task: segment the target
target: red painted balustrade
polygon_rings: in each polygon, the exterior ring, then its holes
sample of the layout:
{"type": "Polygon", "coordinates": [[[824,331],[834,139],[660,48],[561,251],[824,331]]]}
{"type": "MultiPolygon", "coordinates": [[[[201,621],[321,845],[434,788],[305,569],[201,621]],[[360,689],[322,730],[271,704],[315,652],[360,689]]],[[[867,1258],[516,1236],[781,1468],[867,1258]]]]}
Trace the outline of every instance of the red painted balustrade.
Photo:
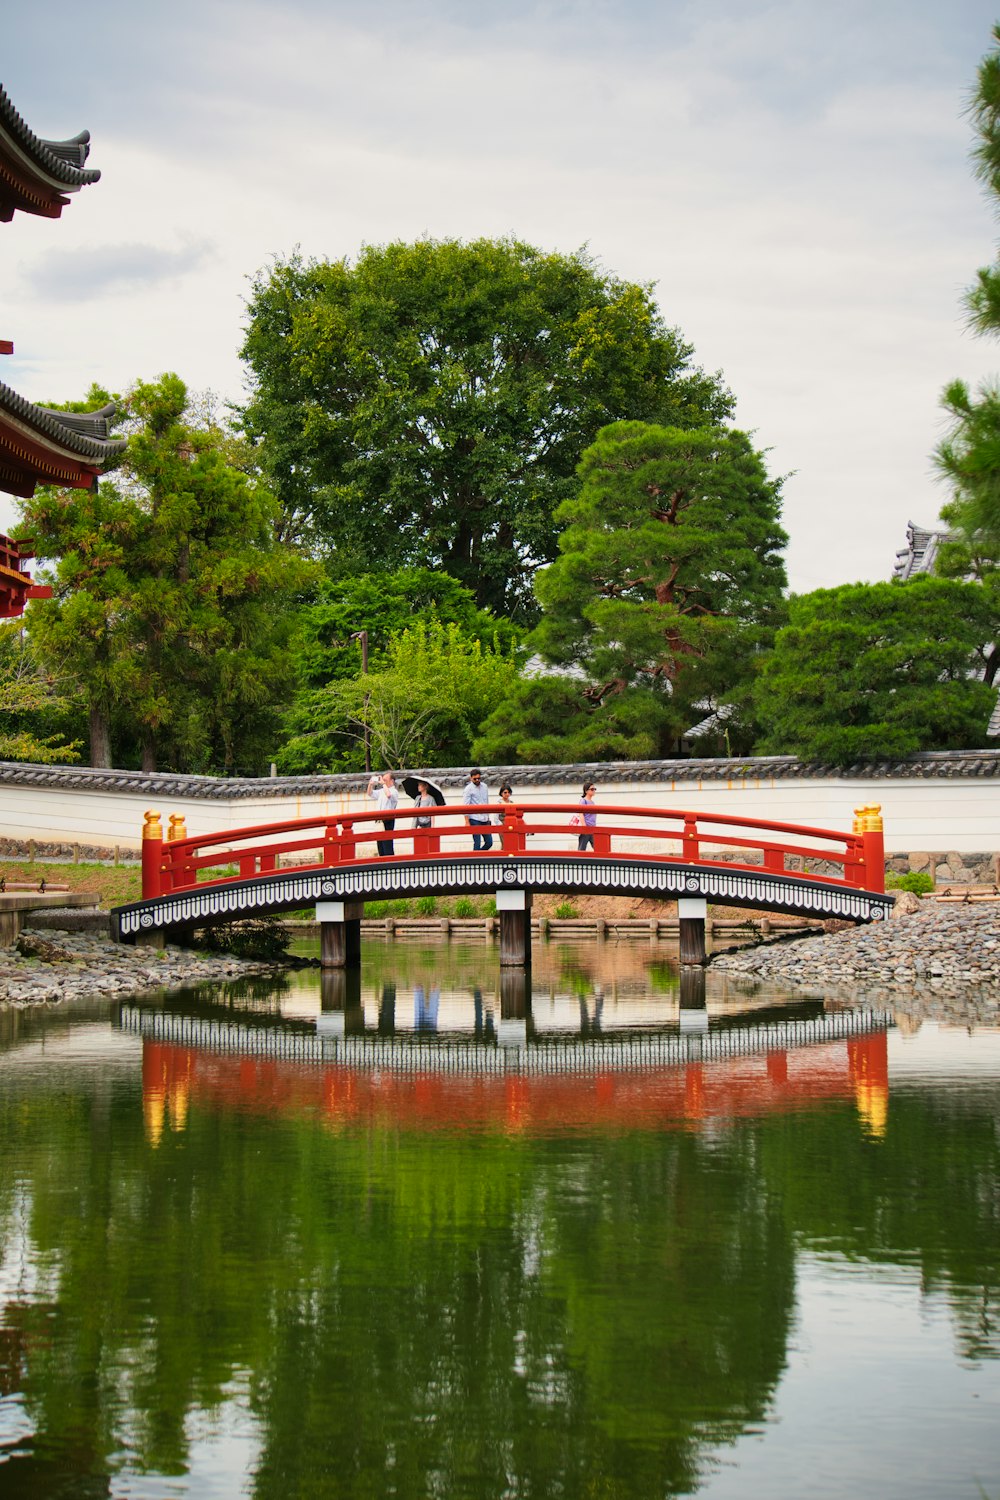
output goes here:
{"type": "Polygon", "coordinates": [[[381,814],[372,811],[284,821],[188,838],[181,818],[172,816],[170,835],[163,840],[159,814],[147,813],[143,837],[143,899],[199,888],[242,881],[284,870],[308,871],[371,862],[403,865],[412,861],[474,859],[499,855],[523,858],[624,858],[656,864],[724,865],[726,869],[768,872],[875,892],[884,892],[883,832],[877,808],[858,809],[851,833],[819,828],[669,808],[600,805],[597,825],[584,829],[569,820],[580,815],[579,802],[540,801],[528,804],[500,803],[476,808],[477,816],[504,817],[504,822],[476,830],[493,834],[493,850],[473,854],[462,805],[396,811],[394,829],[384,830],[381,814]],[[577,835],[584,831],[594,835],[594,851],[577,852],[577,835]],[[375,845],[376,839],[393,840],[394,854],[377,857],[375,845]],[[432,818],[431,827],[416,827],[417,816],[432,818]]]}

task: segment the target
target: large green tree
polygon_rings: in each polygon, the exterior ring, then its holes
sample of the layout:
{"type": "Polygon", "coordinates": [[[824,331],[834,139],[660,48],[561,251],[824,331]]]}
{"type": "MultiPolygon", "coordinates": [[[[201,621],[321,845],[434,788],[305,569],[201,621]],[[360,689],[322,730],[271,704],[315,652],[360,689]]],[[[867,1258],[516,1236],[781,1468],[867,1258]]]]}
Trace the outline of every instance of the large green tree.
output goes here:
{"type": "MultiPolygon", "coordinates": [[[[974,392],[966,381],[954,380],[944,391],[943,404],[952,424],[934,454],[938,471],[953,491],[941,514],[951,531],[950,541],[941,549],[939,570],[953,576],[983,577],[1000,567],[1000,387],[995,380],[986,381],[974,392]]],[[[977,137],[973,157],[976,172],[986,189],[995,210],[1000,208],[1000,25],[993,28],[994,48],[981,61],[970,110],[977,137]]],[[[971,327],[979,334],[994,337],[1000,334],[1000,258],[980,270],[965,299],[971,327]]],[[[988,678],[993,681],[1000,658],[995,646],[987,666],[988,678]]]]}
{"type": "Polygon", "coordinates": [[[536,567],[556,555],[556,506],[573,492],[578,458],[600,428],[616,419],[641,418],[688,428],[718,422],[730,413],[731,397],[716,379],[690,366],[691,349],[658,313],[649,288],[619,281],[584,255],[547,254],[512,239],[403,243],[364,249],[354,262],[279,261],[253,283],[244,349],[253,392],[243,414],[246,432],[260,446],[263,468],[283,507],[285,535],[309,534],[327,548],[341,573],[413,564],[442,568],[472,589],[479,605],[513,616],[534,611],[530,579],[536,567]]]}
{"type": "Polygon", "coordinates": [[[119,472],[93,492],[42,491],[23,505],[23,519],[40,556],[53,560],[54,599],[32,604],[27,617],[32,641],[44,663],[78,683],[88,705],[92,765],[104,766],[141,759],[142,768],[244,773],[260,769],[276,740],[278,711],[295,684],[294,662],[288,647],[288,603],[311,579],[311,567],[274,539],[277,508],[272,496],[232,462],[228,436],[213,422],[192,423],[185,384],[174,374],[136,385],[123,404],[131,439],[119,472]]]}
{"type": "Polygon", "coordinates": [[[768,477],[763,459],[743,432],[715,427],[689,431],[635,422],[609,425],[582,457],[578,494],[558,507],[560,558],[537,576],[536,590],[544,615],[530,642],[546,662],[571,675],[525,682],[514,705],[504,705],[486,727],[476,753],[505,749],[504,759],[637,757],[665,753],[707,706],[746,699],[756,654],[767,645],[781,618],[785,572],[781,554],[786,538],[780,524],[780,481],[768,477]]]}
{"type": "Polygon", "coordinates": [[[777,634],[773,650],[763,661],[755,694],[759,719],[766,733],[759,749],[765,753],[787,753],[839,765],[930,750],[970,748],[982,745],[996,693],[981,680],[984,641],[991,640],[1000,622],[1000,592],[990,584],[921,576],[905,583],[856,584],[821,590],[789,600],[789,624],[777,634]]]}

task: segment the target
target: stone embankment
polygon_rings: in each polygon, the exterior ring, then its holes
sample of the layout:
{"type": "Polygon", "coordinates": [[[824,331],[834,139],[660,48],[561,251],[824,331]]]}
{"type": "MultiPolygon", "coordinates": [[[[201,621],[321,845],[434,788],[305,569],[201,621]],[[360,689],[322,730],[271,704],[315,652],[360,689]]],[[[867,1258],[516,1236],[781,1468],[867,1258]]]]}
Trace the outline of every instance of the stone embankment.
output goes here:
{"type": "Polygon", "coordinates": [[[1000,901],[976,903],[920,903],[917,909],[882,923],[848,929],[795,941],[784,941],[717,955],[710,966],[714,970],[780,986],[805,987],[832,995],[846,993],[856,1001],[889,1000],[894,1006],[909,996],[938,997],[938,1011],[971,1020],[1000,1021],[1000,901]]]}
{"type": "Polygon", "coordinates": [[[243,960],[232,955],[207,954],[169,946],[159,950],[150,947],[118,945],[107,938],[84,932],[55,930],[43,933],[22,931],[14,947],[0,951],[0,1007],[18,1007],[96,997],[124,997],[149,991],[236,979],[270,972],[273,966],[264,962],[243,960]]]}

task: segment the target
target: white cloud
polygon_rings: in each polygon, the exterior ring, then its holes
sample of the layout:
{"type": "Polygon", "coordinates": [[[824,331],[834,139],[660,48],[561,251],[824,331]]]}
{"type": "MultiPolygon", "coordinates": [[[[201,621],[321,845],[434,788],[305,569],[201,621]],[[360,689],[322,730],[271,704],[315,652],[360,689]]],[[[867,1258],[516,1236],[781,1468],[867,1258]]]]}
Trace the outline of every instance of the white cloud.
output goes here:
{"type": "Polygon", "coordinates": [[[83,303],[125,293],[142,292],[174,284],[187,275],[203,267],[214,258],[214,247],[209,241],[189,242],[176,249],[145,243],[125,243],[97,245],[83,249],[50,251],[19,267],[23,284],[29,294],[43,301],[83,303]]]}

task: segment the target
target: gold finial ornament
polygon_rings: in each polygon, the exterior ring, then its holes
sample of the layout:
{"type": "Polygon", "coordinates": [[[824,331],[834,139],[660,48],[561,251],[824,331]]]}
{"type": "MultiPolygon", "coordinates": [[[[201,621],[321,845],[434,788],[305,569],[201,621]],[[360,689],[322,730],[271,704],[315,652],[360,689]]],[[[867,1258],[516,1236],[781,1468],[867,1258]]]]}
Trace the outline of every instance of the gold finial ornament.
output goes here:
{"type": "Polygon", "coordinates": [[[167,836],[168,841],[173,841],[188,838],[186,824],[184,815],[174,814],[169,816],[169,828],[167,836]]]}
{"type": "Polygon", "coordinates": [[[883,832],[883,823],[880,804],[870,804],[855,809],[854,820],[852,831],[856,834],[868,832],[883,832]]]}
{"type": "Polygon", "coordinates": [[[148,810],[144,815],[144,823],[142,833],[143,839],[162,839],[163,833],[160,813],[148,810]]]}

